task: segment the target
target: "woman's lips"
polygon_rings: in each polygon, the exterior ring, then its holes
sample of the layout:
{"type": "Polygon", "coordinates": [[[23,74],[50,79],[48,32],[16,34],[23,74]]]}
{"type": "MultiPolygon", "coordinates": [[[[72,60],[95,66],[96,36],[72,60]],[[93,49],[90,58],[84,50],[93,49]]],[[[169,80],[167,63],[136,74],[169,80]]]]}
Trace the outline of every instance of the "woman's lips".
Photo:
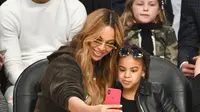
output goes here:
{"type": "Polygon", "coordinates": [[[103,54],[99,52],[94,50],[94,54],[99,57],[101,57],[103,54]]]}

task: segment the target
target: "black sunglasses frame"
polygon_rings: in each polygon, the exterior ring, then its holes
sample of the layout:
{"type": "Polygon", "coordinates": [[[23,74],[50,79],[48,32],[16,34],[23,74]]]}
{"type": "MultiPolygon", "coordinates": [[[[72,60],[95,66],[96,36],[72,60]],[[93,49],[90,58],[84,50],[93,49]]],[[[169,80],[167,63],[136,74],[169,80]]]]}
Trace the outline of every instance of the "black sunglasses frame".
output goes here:
{"type": "Polygon", "coordinates": [[[121,48],[119,52],[119,56],[121,57],[125,57],[126,56],[131,55],[135,58],[139,58],[139,59],[143,58],[143,54],[145,54],[140,50],[134,47],[123,47],[125,48],[121,48]]]}

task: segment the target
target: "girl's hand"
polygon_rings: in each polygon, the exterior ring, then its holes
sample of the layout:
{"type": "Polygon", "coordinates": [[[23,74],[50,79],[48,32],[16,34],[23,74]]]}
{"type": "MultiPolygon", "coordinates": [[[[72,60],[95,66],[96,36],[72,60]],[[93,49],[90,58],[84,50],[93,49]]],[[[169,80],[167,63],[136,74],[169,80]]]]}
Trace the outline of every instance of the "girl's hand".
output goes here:
{"type": "Polygon", "coordinates": [[[95,105],[97,106],[92,106],[94,107],[93,112],[122,112],[122,110],[120,110],[122,106],[123,105],[95,105]]]}

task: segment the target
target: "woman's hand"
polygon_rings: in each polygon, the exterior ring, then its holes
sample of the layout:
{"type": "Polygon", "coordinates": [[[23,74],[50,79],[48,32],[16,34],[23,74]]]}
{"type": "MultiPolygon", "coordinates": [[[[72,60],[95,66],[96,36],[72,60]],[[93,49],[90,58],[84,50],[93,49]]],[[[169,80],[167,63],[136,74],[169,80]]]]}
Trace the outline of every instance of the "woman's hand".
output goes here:
{"type": "Polygon", "coordinates": [[[83,101],[77,97],[73,96],[75,97],[71,97],[68,102],[68,109],[72,112],[122,112],[122,110],[120,110],[122,106],[123,105],[98,105],[90,106],[88,105],[83,101]]]}
{"type": "Polygon", "coordinates": [[[123,105],[95,105],[97,106],[93,106],[93,112],[122,112],[122,110],[120,110],[122,106],[123,105]]]}

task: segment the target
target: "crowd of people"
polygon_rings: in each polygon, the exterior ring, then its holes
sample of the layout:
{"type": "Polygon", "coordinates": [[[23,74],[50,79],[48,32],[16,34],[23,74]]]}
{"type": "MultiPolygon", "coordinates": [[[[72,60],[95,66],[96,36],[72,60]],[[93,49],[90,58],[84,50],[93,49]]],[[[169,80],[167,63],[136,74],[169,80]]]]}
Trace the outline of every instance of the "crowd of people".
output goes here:
{"type": "Polygon", "coordinates": [[[177,66],[186,78],[191,82],[192,88],[192,98],[193,112],[200,112],[200,100],[198,96],[200,92],[200,61],[199,50],[200,44],[199,29],[200,25],[199,21],[198,10],[200,3],[198,0],[138,0],[104,0],[102,1],[94,0],[6,0],[0,7],[0,70],[3,69],[7,82],[6,91],[0,94],[0,101],[2,96],[6,98],[9,107],[7,111],[13,112],[12,104],[14,86],[21,73],[30,65],[39,60],[47,58],[49,62],[48,67],[42,80],[40,83],[41,87],[35,107],[35,112],[52,112],[56,111],[61,112],[130,112],[148,111],[161,112],[179,112],[171,97],[168,96],[163,84],[148,81],[150,60],[150,55],[165,59],[177,66]],[[122,90],[121,104],[111,105],[104,104],[107,88],[117,88],[122,90]],[[157,99],[156,95],[161,96],[157,99]]]}

